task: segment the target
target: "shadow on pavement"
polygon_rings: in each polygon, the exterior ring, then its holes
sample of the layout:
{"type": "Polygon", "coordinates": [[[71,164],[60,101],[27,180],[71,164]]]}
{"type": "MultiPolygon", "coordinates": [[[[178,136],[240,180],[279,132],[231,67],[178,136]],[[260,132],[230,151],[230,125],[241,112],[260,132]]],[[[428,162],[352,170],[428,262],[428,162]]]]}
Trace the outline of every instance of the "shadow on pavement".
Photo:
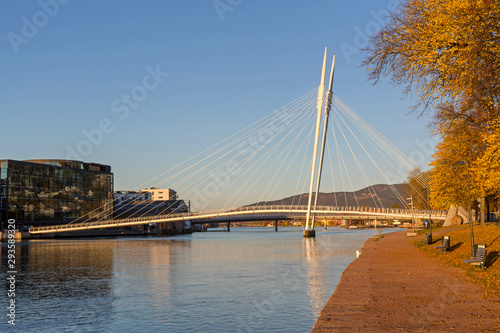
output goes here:
{"type": "Polygon", "coordinates": [[[499,251],[493,251],[489,253],[488,254],[485,262],[485,266],[487,267],[491,267],[497,260],[499,256],[499,251]]]}
{"type": "Polygon", "coordinates": [[[459,248],[463,243],[464,242],[461,242],[457,243],[450,247],[448,251],[451,252],[459,248]]]}

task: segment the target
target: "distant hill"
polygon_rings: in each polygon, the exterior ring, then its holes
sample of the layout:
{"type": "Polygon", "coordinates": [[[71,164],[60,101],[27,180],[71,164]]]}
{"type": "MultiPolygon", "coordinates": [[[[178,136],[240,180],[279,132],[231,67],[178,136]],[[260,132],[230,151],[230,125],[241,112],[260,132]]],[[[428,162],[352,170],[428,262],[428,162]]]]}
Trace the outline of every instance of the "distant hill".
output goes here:
{"type": "MultiPolygon", "coordinates": [[[[318,205],[323,206],[362,206],[366,205],[372,207],[379,207],[390,208],[393,204],[397,204],[401,207],[404,207],[404,203],[398,197],[394,192],[393,187],[403,197],[403,201],[407,197],[405,184],[395,184],[391,186],[386,184],[378,184],[353,192],[345,192],[319,193],[318,205]]],[[[301,194],[277,200],[257,203],[249,206],[258,205],[307,205],[308,201],[308,193],[301,194]]]]}

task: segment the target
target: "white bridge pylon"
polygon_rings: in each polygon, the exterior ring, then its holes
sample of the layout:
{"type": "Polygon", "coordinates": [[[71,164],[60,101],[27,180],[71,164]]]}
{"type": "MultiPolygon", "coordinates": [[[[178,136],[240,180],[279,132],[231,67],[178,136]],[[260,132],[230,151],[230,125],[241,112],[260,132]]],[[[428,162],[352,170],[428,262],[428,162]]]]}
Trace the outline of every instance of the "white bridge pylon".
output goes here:
{"type": "Polygon", "coordinates": [[[323,131],[319,164],[318,174],[316,184],[316,189],[314,205],[314,209],[316,209],[321,179],[323,162],[328,126],[328,120],[331,107],[333,91],[333,82],[335,63],[335,54],[333,57],[330,75],[329,86],[326,97],[326,101],[324,101],[324,90],[327,55],[327,48],[325,47],[320,85],[318,89],[317,112],[315,136],[311,172],[310,184],[305,228],[304,233],[304,237],[315,237],[315,232],[314,228],[315,218],[313,213],[311,222],[311,216],[312,200],[316,168],[316,164],[318,157],[318,148],[321,124],[323,121],[323,131]]]}

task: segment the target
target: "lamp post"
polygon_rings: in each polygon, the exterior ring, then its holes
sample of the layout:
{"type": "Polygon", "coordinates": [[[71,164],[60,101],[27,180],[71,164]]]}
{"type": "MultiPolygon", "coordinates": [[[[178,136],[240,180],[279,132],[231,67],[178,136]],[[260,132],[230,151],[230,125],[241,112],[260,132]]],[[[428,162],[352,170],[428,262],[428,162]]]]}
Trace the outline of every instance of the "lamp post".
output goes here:
{"type": "Polygon", "coordinates": [[[470,228],[471,249],[471,257],[475,257],[474,244],[473,226],[472,222],[471,205],[471,200],[470,183],[469,170],[468,166],[469,164],[467,160],[463,161],[458,161],[453,164],[454,165],[461,165],[465,164],[466,165],[467,173],[468,195],[468,213],[470,228]]]}
{"type": "Polygon", "coordinates": [[[410,198],[405,199],[410,201],[410,205],[412,217],[412,229],[414,234],[415,232],[414,215],[413,197],[413,196],[411,194],[410,198]]]}
{"type": "Polygon", "coordinates": [[[425,190],[427,194],[427,199],[429,207],[429,229],[430,227],[429,233],[431,241],[432,241],[432,228],[431,211],[431,206],[429,192],[430,192],[429,188],[424,188],[420,190],[423,191],[425,190]]]}

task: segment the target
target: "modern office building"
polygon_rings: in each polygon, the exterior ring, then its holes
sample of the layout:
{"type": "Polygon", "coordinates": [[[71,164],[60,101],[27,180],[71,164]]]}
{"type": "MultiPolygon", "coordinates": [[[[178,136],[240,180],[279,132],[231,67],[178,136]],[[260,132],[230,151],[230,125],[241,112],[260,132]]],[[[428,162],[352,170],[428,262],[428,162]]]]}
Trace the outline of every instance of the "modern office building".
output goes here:
{"type": "Polygon", "coordinates": [[[104,218],[112,216],[113,173],[110,166],[96,163],[85,163],[80,161],[70,160],[49,159],[20,161],[6,159],[0,161],[0,213],[2,222],[12,219],[23,224],[39,225],[45,223],[63,223],[76,220],[81,217],[88,218],[104,218]]]}

